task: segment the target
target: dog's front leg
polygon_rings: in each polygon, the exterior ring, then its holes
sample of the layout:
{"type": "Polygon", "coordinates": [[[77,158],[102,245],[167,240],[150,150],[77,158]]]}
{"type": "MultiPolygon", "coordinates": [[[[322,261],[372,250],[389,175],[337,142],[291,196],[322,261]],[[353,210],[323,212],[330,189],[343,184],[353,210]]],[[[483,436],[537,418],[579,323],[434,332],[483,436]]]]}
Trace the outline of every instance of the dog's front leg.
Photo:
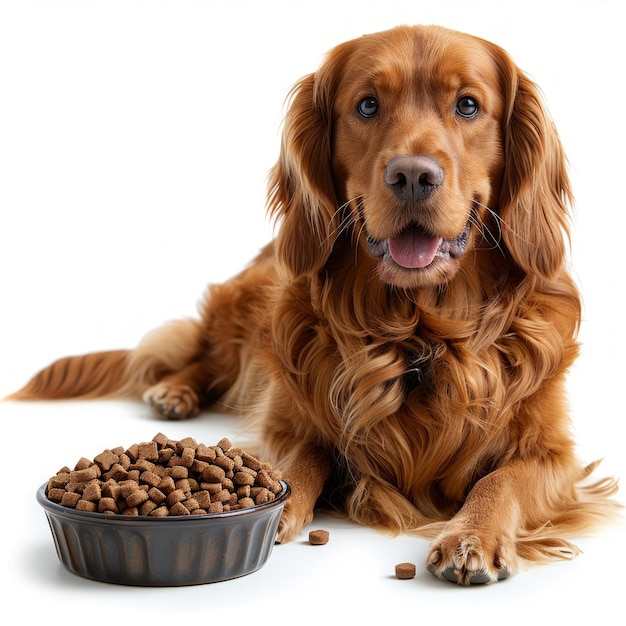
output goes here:
{"type": "MultiPolygon", "coordinates": [[[[547,458],[512,461],[484,477],[475,484],[458,513],[447,523],[443,531],[432,544],[426,563],[427,569],[436,576],[464,585],[492,582],[508,578],[521,564],[516,544],[521,534],[528,529],[537,528],[550,523],[551,510],[563,495],[572,490],[574,482],[567,469],[571,465],[547,458]]],[[[550,545],[562,544],[564,553],[570,544],[555,537],[550,545]]]]}
{"type": "Polygon", "coordinates": [[[281,465],[284,478],[290,485],[292,492],[290,497],[285,506],[279,525],[277,539],[278,543],[285,543],[293,540],[298,536],[302,529],[312,521],[316,503],[330,474],[332,465],[329,455],[317,445],[309,443],[301,443],[295,447],[285,464],[281,465]]]}

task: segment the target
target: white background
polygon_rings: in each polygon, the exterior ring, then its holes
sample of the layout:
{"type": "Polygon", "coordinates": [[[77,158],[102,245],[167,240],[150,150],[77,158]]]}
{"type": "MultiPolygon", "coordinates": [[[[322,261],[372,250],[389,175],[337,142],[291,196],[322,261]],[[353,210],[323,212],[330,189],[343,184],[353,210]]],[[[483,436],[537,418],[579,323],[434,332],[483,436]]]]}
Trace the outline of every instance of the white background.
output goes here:
{"type": "MultiPolygon", "coordinates": [[[[207,282],[220,282],[241,269],[273,234],[264,212],[265,176],[276,158],[285,96],[298,77],[315,70],[327,50],[343,40],[403,23],[438,23],[500,43],[542,88],[568,154],[577,202],[573,233],[573,269],[584,295],[583,354],[570,379],[573,426],[584,460],[606,457],[601,472],[625,475],[623,288],[625,219],[624,192],[624,35],[617,1],[367,1],[100,1],[0,1],[0,398],[22,385],[36,370],[61,355],[135,345],[145,332],[172,318],[192,315],[207,282]]],[[[616,529],[577,542],[584,552],[576,561],[536,568],[497,585],[469,590],[438,582],[422,570],[428,544],[412,537],[391,538],[339,521],[319,517],[313,524],[332,530],[328,546],[312,548],[302,540],[276,548],[264,569],[243,579],[214,585],[174,589],[143,589],[94,583],[66,572],[58,562],[43,512],[34,501],[34,490],[61,466],[111,447],[147,440],[161,430],[174,439],[190,435],[207,444],[236,433],[237,419],[210,414],[182,424],[156,422],[141,404],[129,402],[0,403],[4,440],[2,447],[2,603],[5,614],[17,608],[22,616],[69,617],[100,625],[113,619],[228,619],[287,625],[317,619],[332,623],[403,619],[413,622],[564,623],[569,617],[616,623],[623,618],[624,529],[616,529]],[[415,561],[419,576],[408,582],[393,579],[394,564],[415,561]]]]}

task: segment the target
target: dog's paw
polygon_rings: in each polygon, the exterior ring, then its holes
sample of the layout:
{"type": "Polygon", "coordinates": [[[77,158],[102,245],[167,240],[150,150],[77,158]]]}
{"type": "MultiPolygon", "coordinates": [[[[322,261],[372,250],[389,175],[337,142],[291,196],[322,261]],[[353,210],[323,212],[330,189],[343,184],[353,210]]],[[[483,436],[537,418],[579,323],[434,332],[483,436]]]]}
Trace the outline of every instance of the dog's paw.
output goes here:
{"type": "Polygon", "coordinates": [[[512,572],[512,566],[515,559],[514,545],[510,540],[504,539],[496,543],[495,548],[489,548],[480,538],[477,534],[468,534],[464,535],[443,533],[432,545],[426,563],[427,570],[437,577],[462,585],[470,585],[490,583],[503,580],[509,577],[512,572]]]}
{"type": "Polygon", "coordinates": [[[199,398],[192,388],[186,385],[179,384],[173,385],[166,382],[162,382],[148,389],[143,395],[144,402],[149,405],[158,417],[171,420],[182,420],[199,414],[199,398]]]}
{"type": "Polygon", "coordinates": [[[304,507],[299,507],[292,494],[292,498],[287,502],[282,512],[277,531],[276,542],[281,544],[290,542],[296,539],[304,527],[311,523],[314,515],[312,510],[304,511],[304,507]]]}

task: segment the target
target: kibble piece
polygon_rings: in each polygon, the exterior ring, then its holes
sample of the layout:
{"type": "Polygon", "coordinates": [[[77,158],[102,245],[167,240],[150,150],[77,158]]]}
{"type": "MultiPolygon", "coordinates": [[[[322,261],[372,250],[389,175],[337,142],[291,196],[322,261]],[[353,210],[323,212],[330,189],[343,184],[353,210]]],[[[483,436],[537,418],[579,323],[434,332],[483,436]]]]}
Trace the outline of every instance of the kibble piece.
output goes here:
{"type": "Polygon", "coordinates": [[[64,488],[49,488],[47,491],[47,496],[49,500],[56,502],[61,502],[63,497],[66,492],[64,488]]]}
{"type": "Polygon", "coordinates": [[[415,577],[416,573],[416,566],[412,563],[400,563],[395,566],[395,574],[396,578],[401,579],[410,579],[415,577]]]}
{"type": "Polygon", "coordinates": [[[320,529],[310,531],[309,536],[309,543],[312,545],[325,545],[329,540],[329,531],[320,529]]]}
{"type": "Polygon", "coordinates": [[[221,449],[223,452],[227,452],[232,448],[232,444],[230,440],[227,438],[223,438],[218,442],[217,447],[221,449]]]}
{"type": "Polygon", "coordinates": [[[152,440],[156,443],[159,448],[163,448],[167,445],[168,439],[163,433],[156,433],[158,434],[154,436],[152,440]]]}
{"type": "Polygon", "coordinates": [[[120,494],[123,498],[127,498],[131,494],[139,489],[139,485],[136,481],[132,480],[127,480],[120,482],[120,494]]]}
{"type": "Polygon", "coordinates": [[[189,515],[190,513],[189,511],[182,502],[176,502],[175,504],[170,507],[170,514],[173,515],[189,515]]]}
{"type": "Polygon", "coordinates": [[[119,455],[115,454],[112,450],[107,449],[101,453],[94,458],[94,462],[100,466],[101,470],[106,471],[110,470],[113,464],[118,463],[119,459],[119,455]]]}
{"type": "Polygon", "coordinates": [[[187,467],[181,464],[179,465],[174,465],[170,467],[169,475],[175,480],[179,480],[187,478],[189,474],[187,467]]]}
{"type": "Polygon", "coordinates": [[[167,507],[168,506],[163,505],[153,510],[150,514],[150,516],[157,517],[166,517],[169,515],[169,511],[167,507]]]}
{"type": "Polygon", "coordinates": [[[122,515],[131,516],[138,516],[139,512],[137,507],[128,507],[122,511],[122,515]]]}
{"type": "Polygon", "coordinates": [[[165,502],[168,507],[172,508],[174,504],[185,500],[185,494],[181,489],[176,489],[168,494],[166,498],[165,502]]]}
{"type": "Polygon", "coordinates": [[[70,472],[70,480],[77,483],[86,482],[98,478],[101,474],[99,469],[97,465],[93,464],[88,467],[70,472]]]}
{"type": "Polygon", "coordinates": [[[92,462],[88,459],[82,456],[76,464],[74,468],[75,471],[78,471],[89,468],[92,464],[92,462]]]}
{"type": "Polygon", "coordinates": [[[140,515],[145,516],[150,515],[154,509],[156,509],[158,505],[152,500],[147,500],[140,506],[139,511],[140,515]]]}
{"type": "Polygon", "coordinates": [[[116,502],[113,498],[107,497],[102,497],[98,503],[98,511],[102,513],[110,512],[113,513],[118,513],[119,511],[116,502]]]}
{"type": "Polygon", "coordinates": [[[88,512],[93,512],[97,511],[97,505],[95,502],[91,502],[86,500],[80,499],[75,506],[76,510],[88,512]]]}
{"type": "Polygon", "coordinates": [[[235,473],[232,480],[235,485],[246,485],[250,486],[254,485],[255,481],[255,475],[244,471],[239,471],[235,473]]]}
{"type": "Polygon", "coordinates": [[[140,481],[145,484],[151,487],[158,487],[161,481],[161,477],[154,472],[150,471],[144,471],[140,476],[140,481]]]}
{"type": "Polygon", "coordinates": [[[100,484],[95,483],[91,483],[84,488],[82,495],[83,499],[94,502],[98,502],[102,497],[100,484]]]}
{"type": "Polygon", "coordinates": [[[223,504],[220,502],[212,502],[208,509],[208,513],[211,514],[222,513],[224,510],[223,504]]]}
{"type": "Polygon", "coordinates": [[[148,490],[148,494],[151,500],[158,505],[164,503],[166,499],[166,495],[162,491],[156,487],[153,487],[148,490]]]}
{"type": "Polygon", "coordinates": [[[202,474],[202,481],[209,483],[221,483],[225,476],[224,468],[215,465],[211,465],[205,469],[202,474]]]}
{"type": "Polygon", "coordinates": [[[111,467],[109,471],[104,474],[104,478],[107,480],[111,479],[115,481],[119,481],[124,480],[128,477],[128,471],[119,463],[114,463],[111,467]]]}
{"type": "Polygon", "coordinates": [[[70,507],[74,508],[81,499],[80,494],[75,492],[64,492],[60,500],[62,506],[70,507]]]}
{"type": "Polygon", "coordinates": [[[148,493],[142,490],[138,489],[132,493],[126,498],[126,502],[129,507],[138,507],[149,499],[148,493]]]}

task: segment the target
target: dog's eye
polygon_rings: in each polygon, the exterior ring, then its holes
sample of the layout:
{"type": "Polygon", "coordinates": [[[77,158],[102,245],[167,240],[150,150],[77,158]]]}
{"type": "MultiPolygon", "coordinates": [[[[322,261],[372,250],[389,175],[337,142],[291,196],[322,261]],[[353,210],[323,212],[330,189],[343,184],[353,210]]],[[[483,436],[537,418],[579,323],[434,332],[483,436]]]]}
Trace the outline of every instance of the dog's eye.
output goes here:
{"type": "Polygon", "coordinates": [[[360,101],[357,106],[357,110],[361,116],[365,118],[369,118],[373,117],[378,113],[379,109],[379,104],[375,97],[367,97],[360,101]]]}
{"type": "Polygon", "coordinates": [[[456,109],[457,113],[463,117],[468,118],[472,118],[478,113],[479,107],[477,102],[473,97],[465,96],[460,99],[457,104],[456,109]]]}

